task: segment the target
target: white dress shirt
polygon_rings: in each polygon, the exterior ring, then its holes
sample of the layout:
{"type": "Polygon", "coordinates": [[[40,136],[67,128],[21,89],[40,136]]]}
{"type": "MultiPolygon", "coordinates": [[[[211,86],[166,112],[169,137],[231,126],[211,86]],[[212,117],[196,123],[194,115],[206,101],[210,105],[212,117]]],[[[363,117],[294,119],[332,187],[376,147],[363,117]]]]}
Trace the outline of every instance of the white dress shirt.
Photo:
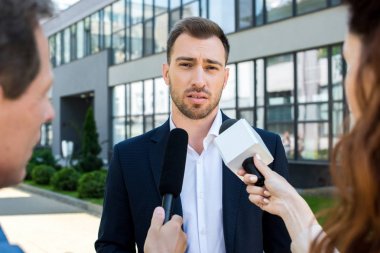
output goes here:
{"type": "MultiPolygon", "coordinates": [[[[220,109],[207,135],[203,141],[203,150],[200,155],[188,144],[185,172],[181,195],[184,225],[184,231],[187,235],[187,253],[211,253],[216,252],[221,253],[225,253],[225,245],[223,227],[222,187],[222,159],[213,141],[219,134],[219,129],[222,123],[222,115],[220,109]]],[[[172,120],[172,116],[170,116],[170,129],[176,128],[172,120]]]]}

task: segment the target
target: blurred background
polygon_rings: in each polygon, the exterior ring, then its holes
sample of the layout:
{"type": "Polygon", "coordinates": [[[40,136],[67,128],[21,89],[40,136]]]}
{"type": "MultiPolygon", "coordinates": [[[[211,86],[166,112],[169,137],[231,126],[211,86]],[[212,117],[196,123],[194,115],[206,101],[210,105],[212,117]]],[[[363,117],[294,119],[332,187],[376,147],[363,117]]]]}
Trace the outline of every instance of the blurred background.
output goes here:
{"type": "Polygon", "coordinates": [[[166,40],[170,29],[177,20],[190,16],[201,16],[216,21],[228,35],[231,45],[231,53],[228,65],[230,69],[230,80],[223,94],[221,107],[226,114],[234,118],[245,118],[254,126],[276,132],[281,136],[289,162],[290,182],[298,188],[310,188],[330,185],[327,163],[333,146],[344,131],[343,120],[348,113],[342,85],[345,73],[345,64],[342,54],[342,44],[346,28],[347,11],[340,0],[119,0],[91,0],[71,1],[55,1],[62,11],[42,25],[50,40],[51,62],[54,68],[55,82],[51,94],[51,99],[57,113],[56,119],[50,124],[43,126],[41,146],[49,146],[56,157],[62,156],[62,141],[73,141],[73,158],[77,157],[81,149],[82,126],[88,108],[93,107],[101,149],[99,155],[106,165],[112,154],[112,146],[120,141],[143,133],[163,123],[170,113],[170,102],[168,90],[161,77],[161,67],[165,60],[166,40]]]}

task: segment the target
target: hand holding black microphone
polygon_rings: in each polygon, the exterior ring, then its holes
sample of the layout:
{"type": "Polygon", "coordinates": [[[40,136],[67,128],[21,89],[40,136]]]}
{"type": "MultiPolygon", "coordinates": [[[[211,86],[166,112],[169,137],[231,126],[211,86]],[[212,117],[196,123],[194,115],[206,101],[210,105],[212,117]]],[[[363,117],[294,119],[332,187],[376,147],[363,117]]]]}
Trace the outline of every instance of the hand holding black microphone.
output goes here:
{"type": "Polygon", "coordinates": [[[162,199],[162,207],[157,207],[154,212],[144,247],[144,251],[148,253],[181,253],[185,252],[187,245],[187,238],[182,229],[182,217],[173,214],[173,200],[179,197],[182,189],[183,180],[186,161],[188,139],[188,135],[186,131],[179,128],[175,128],[170,132],[166,147],[161,173],[159,188],[162,199]]]}
{"type": "Polygon", "coordinates": [[[188,135],[186,131],[180,128],[175,128],[170,132],[166,147],[161,173],[159,188],[162,199],[162,206],[165,211],[165,217],[164,224],[170,219],[173,209],[173,200],[179,196],[181,192],[183,182],[187,151],[188,141],[188,135]]]}

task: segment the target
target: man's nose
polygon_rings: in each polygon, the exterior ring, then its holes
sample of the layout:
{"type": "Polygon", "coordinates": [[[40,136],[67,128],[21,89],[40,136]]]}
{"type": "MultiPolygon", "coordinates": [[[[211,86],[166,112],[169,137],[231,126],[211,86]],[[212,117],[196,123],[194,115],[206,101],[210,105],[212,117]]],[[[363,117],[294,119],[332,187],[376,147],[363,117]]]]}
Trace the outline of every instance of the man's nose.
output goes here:
{"type": "Polygon", "coordinates": [[[204,70],[202,66],[200,66],[196,68],[195,71],[193,84],[198,87],[204,87],[206,83],[205,80],[205,75],[204,70]]]}

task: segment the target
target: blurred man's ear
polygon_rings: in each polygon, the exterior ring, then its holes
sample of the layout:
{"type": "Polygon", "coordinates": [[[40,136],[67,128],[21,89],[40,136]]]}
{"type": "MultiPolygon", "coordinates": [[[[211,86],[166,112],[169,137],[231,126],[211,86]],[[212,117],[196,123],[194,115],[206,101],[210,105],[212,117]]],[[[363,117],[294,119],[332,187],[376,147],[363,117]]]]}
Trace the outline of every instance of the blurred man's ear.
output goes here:
{"type": "Polygon", "coordinates": [[[167,86],[168,85],[170,84],[169,71],[169,65],[166,63],[164,63],[162,67],[162,75],[164,80],[167,86]]]}
{"type": "Polygon", "coordinates": [[[224,79],[223,90],[227,84],[229,76],[229,71],[230,69],[229,68],[225,68],[224,77],[224,79]]]}
{"type": "Polygon", "coordinates": [[[2,100],[4,97],[4,91],[2,86],[0,82],[0,99],[2,100]]]}

